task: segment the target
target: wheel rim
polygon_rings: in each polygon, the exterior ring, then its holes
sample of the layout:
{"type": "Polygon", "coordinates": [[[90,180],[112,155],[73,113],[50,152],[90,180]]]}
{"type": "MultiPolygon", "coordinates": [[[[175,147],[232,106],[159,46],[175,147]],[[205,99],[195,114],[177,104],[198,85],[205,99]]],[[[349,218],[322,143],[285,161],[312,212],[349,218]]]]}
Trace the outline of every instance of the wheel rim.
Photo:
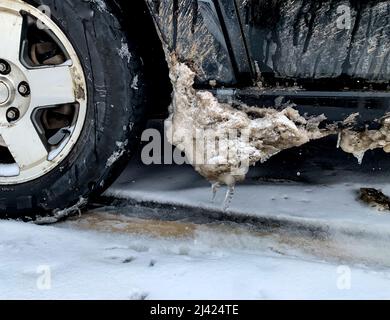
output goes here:
{"type": "Polygon", "coordinates": [[[0,0],[0,72],[0,185],[18,184],[30,181],[45,175],[59,165],[69,154],[79,138],[85,122],[87,103],[87,91],[84,73],[77,55],[72,45],[60,28],[46,15],[34,7],[20,0],[0,0]]]}

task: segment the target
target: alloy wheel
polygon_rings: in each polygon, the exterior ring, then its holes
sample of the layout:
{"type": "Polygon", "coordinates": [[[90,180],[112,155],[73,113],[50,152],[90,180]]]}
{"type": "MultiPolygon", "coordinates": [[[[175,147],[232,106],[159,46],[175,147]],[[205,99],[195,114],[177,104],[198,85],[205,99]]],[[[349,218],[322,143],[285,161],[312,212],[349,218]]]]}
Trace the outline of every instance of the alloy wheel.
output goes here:
{"type": "Polygon", "coordinates": [[[41,177],[59,165],[69,154],[79,138],[85,122],[87,103],[87,91],[84,73],[79,59],[71,43],[55,22],[47,15],[38,9],[20,0],[0,0],[0,142],[0,185],[7,185],[24,183],[41,177]]]}

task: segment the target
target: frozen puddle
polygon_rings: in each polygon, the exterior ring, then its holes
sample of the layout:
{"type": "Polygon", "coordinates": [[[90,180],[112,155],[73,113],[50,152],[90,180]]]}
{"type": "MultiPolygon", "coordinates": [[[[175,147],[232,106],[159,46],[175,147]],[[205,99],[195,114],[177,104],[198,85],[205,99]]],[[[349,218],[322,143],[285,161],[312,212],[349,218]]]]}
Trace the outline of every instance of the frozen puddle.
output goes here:
{"type": "MultiPolygon", "coordinates": [[[[15,222],[0,221],[0,298],[5,299],[191,299],[262,299],[312,298],[317,299],[388,298],[390,290],[390,271],[383,266],[368,266],[351,258],[360,250],[340,250],[336,243],[318,242],[308,243],[298,237],[293,238],[273,233],[261,232],[230,224],[195,224],[190,222],[174,221],[146,220],[110,214],[100,211],[54,226],[40,226],[15,222]]],[[[382,251],[384,257],[389,254],[382,251]]],[[[381,250],[376,249],[378,256],[381,250]]]]}

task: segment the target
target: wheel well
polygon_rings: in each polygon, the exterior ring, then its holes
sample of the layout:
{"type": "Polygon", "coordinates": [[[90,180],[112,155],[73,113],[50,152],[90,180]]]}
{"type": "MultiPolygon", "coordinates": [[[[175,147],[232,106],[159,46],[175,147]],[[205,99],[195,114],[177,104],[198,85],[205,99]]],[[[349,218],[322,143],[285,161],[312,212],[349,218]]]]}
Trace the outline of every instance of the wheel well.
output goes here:
{"type": "Polygon", "coordinates": [[[135,41],[137,45],[144,64],[145,76],[147,88],[146,93],[146,98],[149,118],[166,118],[168,114],[168,107],[171,101],[172,88],[169,77],[169,71],[162,46],[154,24],[153,19],[147,6],[145,0],[105,0],[112,4],[113,11],[121,21],[123,27],[131,39],[135,41]]]}

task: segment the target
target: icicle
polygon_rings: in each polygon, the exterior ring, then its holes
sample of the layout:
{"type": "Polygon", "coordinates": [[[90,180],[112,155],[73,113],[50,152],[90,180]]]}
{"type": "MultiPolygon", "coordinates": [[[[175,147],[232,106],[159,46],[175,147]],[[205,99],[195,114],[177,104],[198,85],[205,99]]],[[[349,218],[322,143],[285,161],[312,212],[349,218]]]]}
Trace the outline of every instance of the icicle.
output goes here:
{"type": "Polygon", "coordinates": [[[220,183],[218,181],[217,183],[213,183],[212,186],[212,198],[211,202],[214,203],[217,195],[217,193],[220,187],[220,183]]]}
{"type": "Polygon", "coordinates": [[[235,190],[235,185],[229,185],[228,188],[224,202],[223,207],[223,211],[227,211],[229,208],[231,203],[234,196],[235,190]]]}
{"type": "Polygon", "coordinates": [[[337,149],[340,149],[341,144],[342,140],[342,132],[339,132],[338,135],[337,145],[337,149]]]}
{"type": "Polygon", "coordinates": [[[355,157],[357,158],[359,165],[362,165],[365,154],[365,152],[361,152],[361,153],[354,154],[355,157]]]}

